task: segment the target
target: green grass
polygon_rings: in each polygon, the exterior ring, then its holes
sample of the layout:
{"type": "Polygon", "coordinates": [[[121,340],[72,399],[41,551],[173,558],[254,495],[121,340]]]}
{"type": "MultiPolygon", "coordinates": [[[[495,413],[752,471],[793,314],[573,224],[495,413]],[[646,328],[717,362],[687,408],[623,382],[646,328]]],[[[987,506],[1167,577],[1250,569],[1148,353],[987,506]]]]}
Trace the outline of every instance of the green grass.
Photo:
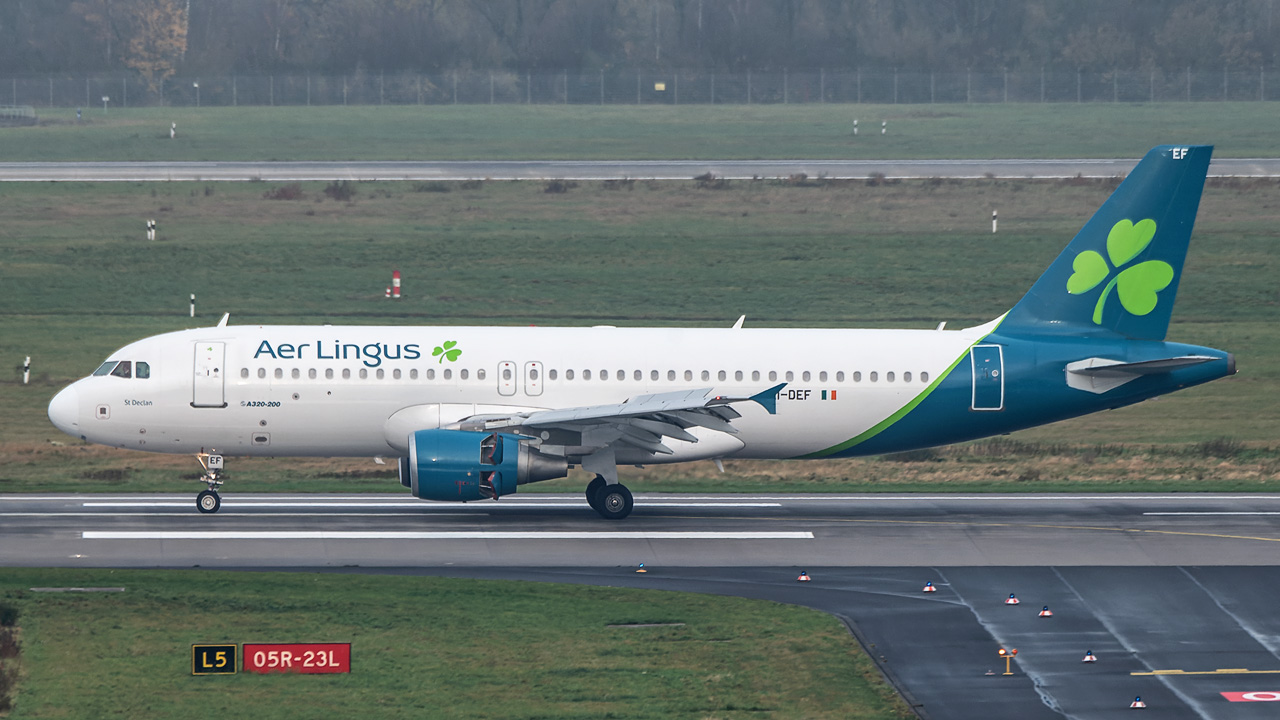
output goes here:
{"type": "Polygon", "coordinates": [[[1280,148],[1280,128],[1274,121],[1276,103],[1242,103],[893,105],[597,106],[518,105],[184,108],[86,110],[83,123],[76,123],[72,109],[41,109],[39,127],[0,128],[0,162],[21,161],[263,160],[692,159],[786,159],[1139,157],[1153,145],[1171,143],[1212,143],[1219,157],[1274,156],[1280,148]],[[853,119],[860,119],[862,134],[852,136],[853,119]],[[888,135],[878,135],[879,122],[888,121],[888,135]],[[177,122],[178,138],[168,138],[171,122],[177,122]]]}
{"type": "Polygon", "coordinates": [[[349,717],[378,718],[745,718],[908,718],[908,711],[838,620],[816,611],[758,601],[658,591],[433,578],[196,571],[144,571],[4,569],[0,571],[0,601],[19,607],[22,645],[21,680],[9,718],[258,718],[349,717]],[[248,642],[351,642],[352,673],[336,675],[279,675],[191,676],[191,644],[248,642]],[[126,587],[123,593],[32,593],[28,587],[126,587]],[[616,629],[607,625],[630,623],[685,623],[681,626],[616,629]]]}
{"type": "MultiPolygon", "coordinates": [[[[691,183],[637,183],[628,191],[586,182],[564,194],[547,194],[540,183],[486,183],[474,189],[361,182],[351,203],[325,199],[322,183],[304,183],[301,201],[266,200],[271,183],[0,184],[5,219],[0,231],[0,490],[196,490],[194,460],[79,446],[49,425],[44,408],[56,389],[89,372],[111,351],[137,338],[216,320],[226,310],[234,323],[589,324],[726,326],[744,312],[749,326],[926,327],[984,322],[1012,305],[1106,197],[1112,182],[923,181],[879,186],[853,181],[812,188],[746,181],[722,190],[694,190],[691,183]],[[405,299],[394,304],[381,297],[393,268],[405,276],[405,299]],[[18,384],[23,356],[33,356],[34,384],[18,384]],[[160,241],[145,242],[143,221],[159,218],[160,241]],[[200,318],[187,318],[187,296],[198,293],[200,318]],[[990,209],[1000,209],[1001,233],[989,234],[990,209]]],[[[1128,469],[1148,446],[1181,446],[1227,437],[1267,453],[1280,435],[1280,323],[1279,257],[1280,183],[1212,181],[1205,194],[1169,338],[1236,352],[1240,374],[1132,407],[1017,433],[1026,442],[1073,447],[1067,457],[1099,444],[1127,443],[1131,452],[1110,470],[1069,459],[1029,480],[1021,459],[943,460],[906,473],[902,464],[873,460],[732,465],[730,475],[713,477],[689,466],[629,473],[628,483],[641,490],[1087,489],[1231,489],[1277,472],[1265,457],[1189,463],[1137,462],[1143,474],[1128,469]]],[[[386,468],[364,461],[235,460],[228,490],[399,491],[386,468]]],[[[582,478],[525,489],[581,491],[582,478]]]]}

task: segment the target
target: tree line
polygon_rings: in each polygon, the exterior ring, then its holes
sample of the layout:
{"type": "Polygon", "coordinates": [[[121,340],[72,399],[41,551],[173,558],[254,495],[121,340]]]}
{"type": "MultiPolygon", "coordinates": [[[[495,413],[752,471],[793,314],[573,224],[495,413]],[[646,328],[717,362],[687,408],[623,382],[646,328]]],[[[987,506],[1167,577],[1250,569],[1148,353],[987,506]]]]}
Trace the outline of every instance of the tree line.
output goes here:
{"type": "Polygon", "coordinates": [[[1280,43],[1280,17],[1273,18],[1273,0],[728,0],[3,0],[0,4],[0,75],[131,71],[153,85],[171,75],[296,73],[425,72],[453,69],[586,72],[614,68],[727,71],[872,67],[917,69],[1078,67],[1096,69],[1259,67],[1273,65],[1280,43]]]}

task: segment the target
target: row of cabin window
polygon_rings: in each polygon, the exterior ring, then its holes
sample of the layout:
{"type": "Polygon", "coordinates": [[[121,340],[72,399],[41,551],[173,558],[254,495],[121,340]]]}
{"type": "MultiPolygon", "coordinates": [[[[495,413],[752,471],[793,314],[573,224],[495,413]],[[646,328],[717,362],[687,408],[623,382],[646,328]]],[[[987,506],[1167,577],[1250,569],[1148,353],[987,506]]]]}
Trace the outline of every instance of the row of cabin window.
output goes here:
{"type": "MultiPolygon", "coordinates": [[[[900,374],[902,382],[911,383],[915,377],[921,383],[929,383],[929,374],[922,371],[915,375],[910,371],[905,371],[900,374]]],[[[894,383],[898,377],[894,371],[886,371],[884,375],[885,382],[894,383]]],[[[846,373],[838,370],[834,375],[834,382],[842,383],[846,382],[846,373]]],[[[850,376],[853,383],[863,382],[863,372],[853,371],[850,376]]],[[[827,371],[819,371],[817,375],[818,382],[828,382],[830,376],[827,371]]],[[[512,369],[502,369],[503,381],[513,381],[512,369]]],[[[788,382],[795,381],[795,372],[786,370],[781,376],[788,382]]],[[[381,379],[386,378],[386,369],[379,368],[374,370],[374,378],[381,379]]],[[[367,379],[371,373],[368,368],[360,368],[357,375],[361,379],[367,379]]],[[[778,371],[769,371],[766,376],[770,382],[777,381],[780,377],[778,371]]],[[[694,372],[686,369],[683,373],[684,382],[694,381],[694,372]]],[[[530,381],[537,381],[539,377],[538,369],[529,369],[528,374],[530,381]]],[[[868,375],[869,382],[879,382],[880,372],[870,371],[868,375]]],[[[327,367],[324,371],[324,379],[335,379],[335,370],[327,367]]],[[[425,372],[426,380],[436,379],[436,369],[428,368],[425,372]]],[[[699,376],[701,381],[711,381],[711,372],[703,369],[699,376]]],[[[734,371],[734,381],[744,381],[746,377],[745,371],[734,371]]],[[[750,376],[751,382],[760,381],[762,377],[761,371],[751,371],[750,376]]],[[[580,376],[585,382],[592,379],[592,370],[582,370],[580,376]]],[[[301,379],[302,371],[296,367],[289,372],[292,379],[301,379]]],[[[462,369],[457,372],[460,380],[468,380],[470,376],[469,370],[462,369]]],[[[417,368],[408,370],[408,379],[415,380],[419,378],[419,372],[417,368]]],[[[275,367],[273,374],[275,379],[284,379],[284,369],[275,367]]],[[[565,381],[575,380],[575,370],[564,370],[565,381]]],[[[351,368],[345,368],[341,370],[341,379],[350,379],[352,375],[351,368]]],[[[476,380],[486,380],[486,372],[483,368],[475,371],[476,380]]],[[[453,379],[453,370],[447,368],[442,371],[443,380],[453,379]]],[[[669,381],[677,381],[677,371],[668,370],[665,377],[669,381]]],[[[808,382],[814,378],[810,371],[802,371],[801,381],[808,382]]],[[[318,371],[313,368],[306,371],[308,379],[318,379],[318,371]]],[[[392,369],[391,374],[392,379],[403,379],[401,369],[392,369]]],[[[620,381],[626,381],[626,371],[617,369],[615,377],[620,381]]],[[[659,381],[661,376],[659,370],[651,370],[650,381],[659,381]]],[[[717,381],[727,381],[728,371],[721,370],[717,374],[717,381]]],[[[601,370],[597,377],[601,380],[608,380],[610,376],[609,370],[601,370]]],[[[267,378],[267,369],[259,367],[256,373],[259,379],[267,378]]],[[[548,370],[548,379],[554,381],[558,379],[557,369],[548,370]]],[[[247,380],[250,376],[250,368],[241,368],[240,377],[247,380]]],[[[636,381],[643,381],[643,371],[635,370],[632,377],[636,381]]]]}

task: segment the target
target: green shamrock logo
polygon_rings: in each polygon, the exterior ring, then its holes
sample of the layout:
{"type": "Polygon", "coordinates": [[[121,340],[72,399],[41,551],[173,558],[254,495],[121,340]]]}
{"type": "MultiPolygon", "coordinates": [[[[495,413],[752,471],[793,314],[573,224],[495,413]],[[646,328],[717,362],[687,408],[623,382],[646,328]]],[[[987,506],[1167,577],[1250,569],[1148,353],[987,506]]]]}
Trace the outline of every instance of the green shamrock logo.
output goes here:
{"type": "MultiPolygon", "coordinates": [[[[1152,219],[1145,219],[1135,224],[1127,219],[1115,223],[1108,236],[1106,246],[1111,265],[1097,252],[1090,250],[1081,252],[1073,261],[1073,273],[1066,283],[1069,294],[1082,294],[1094,288],[1111,274],[1111,266],[1119,269],[1139,255],[1150,243],[1156,233],[1156,222],[1152,219]]],[[[1104,288],[1095,307],[1092,319],[1095,324],[1101,325],[1104,305],[1112,289],[1116,289],[1123,308],[1131,314],[1141,316],[1150,313],[1158,303],[1157,293],[1173,282],[1174,270],[1167,262],[1151,260],[1121,270],[1104,288]]]]}
{"type": "Polygon", "coordinates": [[[463,351],[455,348],[457,341],[445,341],[442,346],[438,346],[433,349],[432,357],[440,356],[440,360],[438,362],[442,364],[446,358],[451,362],[456,361],[463,351]]]}

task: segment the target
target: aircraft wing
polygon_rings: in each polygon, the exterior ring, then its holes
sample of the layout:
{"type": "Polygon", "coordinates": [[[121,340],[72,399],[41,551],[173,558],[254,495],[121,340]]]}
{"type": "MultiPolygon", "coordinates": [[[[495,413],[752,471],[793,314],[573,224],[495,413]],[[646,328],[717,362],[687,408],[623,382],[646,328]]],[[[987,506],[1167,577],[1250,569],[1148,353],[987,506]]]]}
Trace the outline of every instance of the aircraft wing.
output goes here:
{"type": "Polygon", "coordinates": [[[771,414],[776,414],[776,395],[787,383],[783,383],[752,394],[726,395],[709,388],[637,396],[615,404],[537,411],[502,416],[488,415],[474,416],[457,423],[459,429],[513,432],[543,439],[554,445],[565,446],[567,454],[586,454],[592,450],[620,443],[658,454],[672,454],[672,450],[662,443],[664,437],[695,443],[699,440],[687,430],[695,426],[736,435],[732,421],[742,416],[732,404],[751,401],[758,403],[771,414]]]}

